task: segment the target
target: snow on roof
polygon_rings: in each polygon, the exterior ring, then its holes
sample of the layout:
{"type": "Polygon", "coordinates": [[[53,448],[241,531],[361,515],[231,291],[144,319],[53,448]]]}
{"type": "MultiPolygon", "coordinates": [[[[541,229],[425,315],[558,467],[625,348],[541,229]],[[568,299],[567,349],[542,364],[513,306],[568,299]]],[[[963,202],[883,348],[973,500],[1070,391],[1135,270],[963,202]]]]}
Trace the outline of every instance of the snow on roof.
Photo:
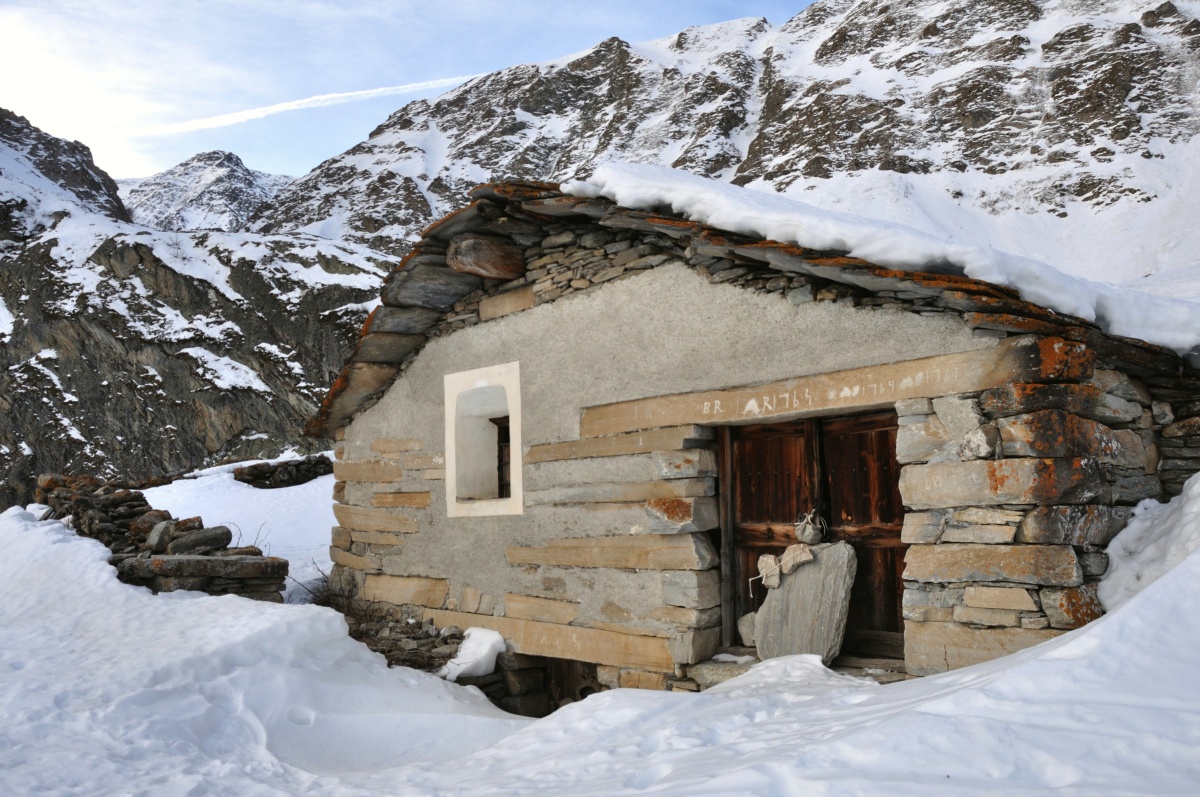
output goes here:
{"type": "Polygon", "coordinates": [[[578,196],[607,198],[626,208],[645,209],[666,206],[690,220],[728,231],[821,250],[838,250],[882,266],[903,270],[960,274],[1017,290],[1025,300],[1059,312],[1092,321],[1107,332],[1165,346],[1183,354],[1200,348],[1200,304],[1193,301],[1157,296],[1126,287],[1069,275],[1042,261],[989,248],[965,244],[898,224],[820,208],[767,191],[744,188],[664,167],[612,162],[600,165],[589,179],[563,183],[562,191],[578,196]]]}

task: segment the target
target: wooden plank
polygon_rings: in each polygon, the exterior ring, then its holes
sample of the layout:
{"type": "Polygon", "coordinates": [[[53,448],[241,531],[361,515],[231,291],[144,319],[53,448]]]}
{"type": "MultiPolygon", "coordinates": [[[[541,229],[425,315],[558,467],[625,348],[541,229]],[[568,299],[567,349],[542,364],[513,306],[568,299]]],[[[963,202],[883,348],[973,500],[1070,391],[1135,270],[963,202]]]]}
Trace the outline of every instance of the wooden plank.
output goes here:
{"type": "Polygon", "coordinates": [[[720,607],[722,611],[722,646],[727,647],[741,643],[736,627],[738,618],[734,604],[735,584],[735,522],[732,495],[733,473],[733,455],[731,430],[727,427],[720,429],[719,448],[721,543],[721,561],[727,564],[720,569],[720,607]]]}
{"type": "Polygon", "coordinates": [[[718,555],[704,533],[692,534],[635,535],[583,538],[563,538],[551,540],[545,547],[513,547],[506,549],[506,556],[510,564],[527,564],[607,568],[666,570],[705,570],[718,564],[718,555]]]}
{"type": "Polygon", "coordinates": [[[715,490],[713,478],[657,480],[646,482],[609,483],[560,487],[525,492],[525,502],[527,506],[556,504],[595,503],[632,503],[664,499],[712,496],[715,490]]]}
{"type": "Polygon", "coordinates": [[[656,672],[674,673],[674,664],[667,640],[662,638],[624,634],[606,630],[460,612],[430,609],[424,612],[423,619],[433,621],[438,628],[454,625],[464,628],[475,626],[498,631],[516,652],[528,655],[543,656],[656,672]]]}
{"type": "Polygon", "coordinates": [[[402,481],[404,474],[404,469],[400,463],[384,460],[358,460],[354,461],[334,461],[334,474],[336,479],[345,481],[389,483],[402,481]]]}
{"type": "Polygon", "coordinates": [[[633,400],[586,408],[580,424],[580,437],[593,437],[688,424],[732,424],[756,422],[780,422],[832,411],[891,407],[901,399],[926,398],[990,389],[1016,381],[1040,382],[1090,378],[1095,360],[1082,344],[1027,336],[1005,339],[996,346],[985,349],[782,380],[769,384],[633,400]]]}
{"type": "Polygon", "coordinates": [[[361,597],[366,601],[389,603],[395,605],[413,604],[436,608],[440,608],[445,602],[448,592],[448,580],[420,577],[368,574],[365,579],[361,597]]]}
{"type": "Polygon", "coordinates": [[[505,615],[512,618],[562,624],[570,624],[579,614],[579,605],[573,602],[510,593],[505,595],[505,615]]]}
{"type": "Polygon", "coordinates": [[[334,504],[334,513],[340,526],[360,531],[385,531],[410,533],[418,531],[417,523],[413,518],[380,509],[372,509],[340,504],[334,504]]]}
{"type": "Polygon", "coordinates": [[[392,492],[376,493],[372,495],[371,504],[374,507],[409,508],[423,508],[429,506],[431,502],[431,492],[392,492]]]}
{"type": "Polygon", "coordinates": [[[530,447],[524,456],[524,462],[529,464],[541,462],[596,457],[603,457],[677,450],[709,446],[714,435],[713,430],[693,425],[675,427],[596,438],[536,445],[530,447]]]}
{"type": "Polygon", "coordinates": [[[413,439],[395,439],[379,438],[372,441],[370,448],[371,452],[384,457],[397,458],[406,453],[423,449],[421,441],[413,439]]]}

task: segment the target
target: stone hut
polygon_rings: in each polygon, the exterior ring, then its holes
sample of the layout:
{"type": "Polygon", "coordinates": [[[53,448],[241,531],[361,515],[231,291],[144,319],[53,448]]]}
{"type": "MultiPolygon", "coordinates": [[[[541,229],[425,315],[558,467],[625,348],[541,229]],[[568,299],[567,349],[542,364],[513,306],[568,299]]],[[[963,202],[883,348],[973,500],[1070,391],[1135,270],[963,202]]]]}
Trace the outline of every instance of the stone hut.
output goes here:
{"type": "Polygon", "coordinates": [[[518,655],[546,657],[598,686],[694,689],[693,667],[739,641],[738,620],[766,601],[757,563],[792,546],[800,518],[823,519],[829,540],[849,543],[856,560],[841,652],[901,659],[909,675],[931,674],[984,661],[1039,643],[1100,615],[1095,584],[1107,568],[1106,546],[1141,499],[1172,496],[1200,465],[1200,379],[1176,353],[1031,304],[1010,289],[955,275],[891,270],[840,253],[751,239],[663,213],[626,209],[607,200],[566,195],[554,184],[512,182],[476,187],[469,205],[431,225],[382,288],[382,304],[366,321],[356,350],[308,427],[310,434],[337,440],[333,586],[348,614],[390,608],[427,623],[496,629],[518,655]]]}

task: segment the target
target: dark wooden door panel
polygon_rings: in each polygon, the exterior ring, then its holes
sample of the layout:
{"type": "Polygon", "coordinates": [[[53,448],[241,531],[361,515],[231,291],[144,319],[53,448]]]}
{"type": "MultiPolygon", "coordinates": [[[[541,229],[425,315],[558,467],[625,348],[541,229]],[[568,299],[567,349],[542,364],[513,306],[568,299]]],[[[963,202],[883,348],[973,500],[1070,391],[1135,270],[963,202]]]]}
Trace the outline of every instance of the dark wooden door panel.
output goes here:
{"type": "Polygon", "coordinates": [[[829,540],[844,540],[854,546],[859,561],[851,599],[848,639],[864,653],[871,653],[869,639],[892,638],[902,631],[901,605],[904,544],[899,540],[904,511],[898,488],[900,467],[895,458],[897,418],[892,412],[844,418],[799,421],[791,423],[723,429],[722,497],[726,504],[724,517],[731,544],[724,547],[731,570],[726,612],[732,610],[733,619],[760,606],[767,593],[759,581],[749,582],[757,573],[757,559],[764,554],[780,554],[795,541],[794,523],[814,508],[829,526],[829,540]]]}

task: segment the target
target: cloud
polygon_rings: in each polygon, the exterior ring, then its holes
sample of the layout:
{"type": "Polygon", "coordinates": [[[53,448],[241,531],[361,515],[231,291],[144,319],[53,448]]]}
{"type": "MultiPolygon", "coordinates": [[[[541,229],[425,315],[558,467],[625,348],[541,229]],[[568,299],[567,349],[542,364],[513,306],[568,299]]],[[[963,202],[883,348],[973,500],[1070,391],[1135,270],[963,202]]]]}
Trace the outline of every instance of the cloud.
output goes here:
{"type": "Polygon", "coordinates": [[[307,98],[181,122],[143,127],[134,131],[133,135],[141,137],[164,136],[234,125],[280,113],[302,109],[322,107],[389,96],[456,86],[481,75],[477,74],[432,80],[366,90],[318,95],[307,98]]]}

